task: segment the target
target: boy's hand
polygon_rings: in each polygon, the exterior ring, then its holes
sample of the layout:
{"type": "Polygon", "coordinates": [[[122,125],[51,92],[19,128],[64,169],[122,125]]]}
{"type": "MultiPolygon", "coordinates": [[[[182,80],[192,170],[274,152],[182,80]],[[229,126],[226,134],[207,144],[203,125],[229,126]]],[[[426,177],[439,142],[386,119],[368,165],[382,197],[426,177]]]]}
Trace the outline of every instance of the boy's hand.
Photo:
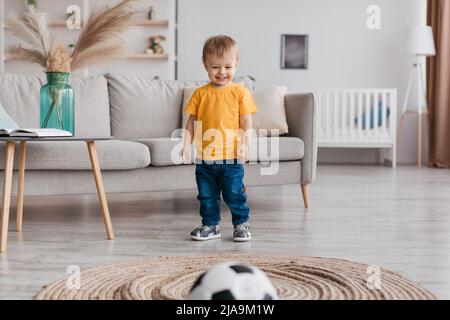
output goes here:
{"type": "Polygon", "coordinates": [[[240,150],[241,156],[240,154],[239,158],[242,159],[243,163],[246,163],[249,159],[250,153],[250,149],[252,133],[252,115],[250,114],[239,115],[239,127],[244,131],[240,131],[240,143],[241,147],[240,150]]]}
{"type": "Polygon", "coordinates": [[[240,149],[238,153],[238,158],[244,163],[248,162],[249,158],[250,149],[248,144],[243,144],[240,149]]]}

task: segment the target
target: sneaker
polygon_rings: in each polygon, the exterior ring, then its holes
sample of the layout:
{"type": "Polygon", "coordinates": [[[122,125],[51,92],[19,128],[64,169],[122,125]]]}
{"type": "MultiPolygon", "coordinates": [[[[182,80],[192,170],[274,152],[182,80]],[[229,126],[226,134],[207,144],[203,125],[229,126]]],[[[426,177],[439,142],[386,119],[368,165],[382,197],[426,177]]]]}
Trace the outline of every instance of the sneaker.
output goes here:
{"type": "Polygon", "coordinates": [[[245,224],[242,224],[234,226],[233,240],[237,242],[242,242],[249,241],[251,238],[251,234],[249,229],[249,225],[247,223],[243,223],[245,224]]]}
{"type": "Polygon", "coordinates": [[[190,233],[191,239],[201,241],[216,239],[221,238],[221,235],[220,230],[218,225],[214,226],[209,226],[203,225],[203,226],[196,228],[190,233]]]}

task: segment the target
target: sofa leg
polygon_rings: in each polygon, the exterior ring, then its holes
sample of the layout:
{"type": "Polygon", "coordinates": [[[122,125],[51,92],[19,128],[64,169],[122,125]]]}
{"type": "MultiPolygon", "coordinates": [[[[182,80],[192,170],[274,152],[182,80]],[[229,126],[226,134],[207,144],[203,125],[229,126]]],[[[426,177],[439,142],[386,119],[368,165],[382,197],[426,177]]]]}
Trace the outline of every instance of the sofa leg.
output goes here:
{"type": "Polygon", "coordinates": [[[309,184],[301,184],[301,188],[304,204],[305,208],[309,208],[310,204],[309,197],[309,184]]]}

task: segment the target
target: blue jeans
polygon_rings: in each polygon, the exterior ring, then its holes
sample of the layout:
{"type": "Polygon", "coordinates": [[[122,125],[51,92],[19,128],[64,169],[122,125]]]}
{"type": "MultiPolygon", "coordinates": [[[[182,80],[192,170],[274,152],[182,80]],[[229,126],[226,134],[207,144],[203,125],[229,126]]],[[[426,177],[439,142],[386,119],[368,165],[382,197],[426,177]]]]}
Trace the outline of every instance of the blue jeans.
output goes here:
{"type": "Polygon", "coordinates": [[[247,195],[244,191],[244,185],[243,181],[244,173],[244,167],[241,161],[234,159],[233,163],[226,163],[225,160],[221,161],[203,161],[198,160],[195,173],[198,190],[198,194],[197,198],[200,202],[200,213],[203,225],[218,225],[220,222],[220,207],[221,201],[220,194],[222,191],[223,199],[230,209],[232,216],[233,225],[238,225],[249,221],[249,208],[247,204],[247,195]]]}

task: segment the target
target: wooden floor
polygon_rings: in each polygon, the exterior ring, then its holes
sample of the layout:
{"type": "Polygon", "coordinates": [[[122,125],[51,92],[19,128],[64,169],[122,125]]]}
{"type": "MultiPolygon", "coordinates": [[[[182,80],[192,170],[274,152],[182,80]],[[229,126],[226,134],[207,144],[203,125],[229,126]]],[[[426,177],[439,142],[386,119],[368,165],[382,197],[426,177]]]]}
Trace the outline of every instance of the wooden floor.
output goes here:
{"type": "Polygon", "coordinates": [[[252,187],[248,190],[253,238],[250,243],[235,243],[231,241],[232,230],[229,210],[223,202],[222,239],[206,242],[189,241],[188,235],[192,228],[199,224],[197,190],[135,194],[109,194],[108,198],[116,240],[107,241],[96,195],[61,197],[29,197],[25,199],[23,233],[14,232],[15,218],[11,219],[7,253],[0,254],[0,299],[30,299],[46,284],[65,276],[69,265],[77,265],[83,269],[117,261],[130,260],[147,256],[197,254],[222,251],[262,253],[284,253],[292,255],[318,256],[339,258],[386,267],[425,287],[442,299],[450,299],[450,170],[408,167],[391,168],[371,166],[319,166],[316,183],[311,186],[311,209],[303,209],[299,186],[252,187]]]}

